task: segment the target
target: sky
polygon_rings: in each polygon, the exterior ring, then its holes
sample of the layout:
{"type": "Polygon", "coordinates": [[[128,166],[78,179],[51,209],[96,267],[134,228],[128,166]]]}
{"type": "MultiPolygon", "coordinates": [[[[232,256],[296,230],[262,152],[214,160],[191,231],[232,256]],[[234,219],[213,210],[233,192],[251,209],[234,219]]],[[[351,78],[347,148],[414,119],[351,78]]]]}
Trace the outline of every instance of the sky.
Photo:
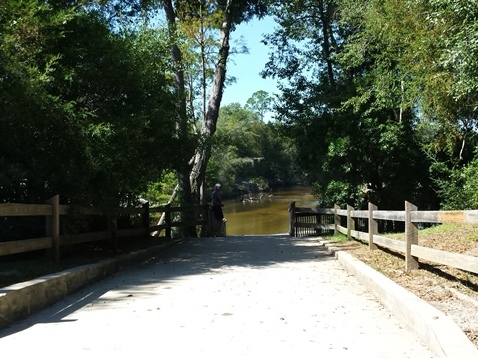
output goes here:
{"type": "Polygon", "coordinates": [[[244,106],[253,93],[263,89],[271,95],[278,92],[276,80],[272,79],[262,79],[260,73],[264,68],[269,58],[268,54],[272,51],[259,41],[263,39],[263,34],[272,33],[276,24],[271,17],[259,20],[255,18],[247,23],[240,24],[231,35],[231,39],[232,43],[237,40],[242,36],[245,44],[249,51],[249,54],[234,54],[230,56],[227,65],[227,75],[236,77],[236,83],[230,84],[224,89],[221,105],[222,106],[232,103],[238,103],[244,106]]]}

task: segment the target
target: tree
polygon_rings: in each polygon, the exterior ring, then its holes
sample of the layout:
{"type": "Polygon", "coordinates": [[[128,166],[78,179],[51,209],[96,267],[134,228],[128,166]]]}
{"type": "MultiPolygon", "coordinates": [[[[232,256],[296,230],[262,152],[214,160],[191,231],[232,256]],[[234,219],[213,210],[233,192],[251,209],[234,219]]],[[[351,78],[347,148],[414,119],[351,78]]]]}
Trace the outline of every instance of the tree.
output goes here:
{"type": "Polygon", "coordinates": [[[1,160],[0,189],[2,201],[42,201],[55,194],[59,194],[63,202],[109,207],[129,202],[140,194],[151,180],[158,180],[164,170],[172,167],[180,155],[179,146],[174,137],[173,102],[168,81],[164,75],[166,54],[161,52],[161,41],[150,33],[135,32],[120,34],[112,31],[102,13],[73,5],[68,7],[63,3],[29,0],[24,2],[10,1],[2,3],[0,19],[1,38],[0,43],[0,104],[2,108],[0,112],[1,160]]]}
{"type": "MultiPolygon", "coordinates": [[[[341,1],[294,1],[286,3],[274,2],[274,15],[281,28],[264,39],[266,43],[275,46],[276,50],[271,56],[263,75],[274,77],[290,84],[281,86],[282,93],[276,105],[278,116],[295,142],[298,150],[298,161],[315,184],[316,193],[325,206],[346,203],[360,207],[370,199],[381,207],[392,209],[402,207],[404,198],[419,204],[418,199],[429,198],[429,185],[427,169],[414,136],[415,118],[413,111],[403,105],[401,91],[391,91],[390,83],[401,70],[392,59],[382,66],[366,55],[363,62],[352,62],[353,58],[344,56],[344,49],[351,45],[357,29],[352,22],[340,21],[344,10],[341,1]],[[369,94],[361,96],[361,89],[369,89],[371,79],[377,79],[377,91],[382,83],[390,86],[381,92],[388,93],[387,101],[369,94]],[[368,69],[378,68],[374,76],[368,69]],[[346,57],[349,61],[342,61],[346,57]]],[[[359,16],[368,2],[356,2],[354,9],[359,16]]]]}
{"type": "Polygon", "coordinates": [[[263,120],[266,113],[272,109],[273,99],[266,91],[261,90],[252,94],[252,96],[247,100],[246,105],[246,109],[252,110],[258,115],[260,120],[263,120]]]}
{"type": "Polygon", "coordinates": [[[302,174],[295,166],[295,146],[281,133],[279,123],[265,123],[259,120],[254,112],[242,107],[237,103],[221,107],[218,128],[214,140],[210,162],[207,173],[208,182],[219,182],[224,183],[226,188],[233,188],[238,196],[245,188],[243,183],[254,183],[263,189],[297,183],[303,179],[302,174]]]}
{"type": "MultiPolygon", "coordinates": [[[[261,16],[265,10],[265,5],[260,1],[238,1],[226,0],[210,2],[200,1],[193,3],[185,1],[178,1],[175,9],[171,1],[164,0],[163,5],[166,11],[169,26],[171,30],[170,34],[174,36],[177,19],[181,23],[200,18],[205,15],[212,16],[220,20],[215,22],[219,35],[218,50],[212,83],[201,130],[201,144],[196,150],[192,162],[192,168],[189,175],[189,184],[183,182],[184,190],[190,190],[199,193],[199,197],[204,201],[205,175],[211,148],[211,139],[215,132],[220,105],[226,77],[226,66],[229,55],[230,35],[235,25],[248,20],[254,15],[261,16]]],[[[172,36],[173,58],[177,65],[176,78],[184,78],[184,74],[181,75],[181,68],[182,58],[175,38],[172,36]]],[[[178,95],[183,99],[185,91],[184,82],[179,79],[176,83],[178,95]]],[[[185,104],[181,99],[180,113],[184,114],[178,118],[183,118],[185,111],[185,104]]]]}
{"type": "Polygon", "coordinates": [[[342,62],[349,71],[355,68],[362,68],[360,76],[356,76],[354,82],[358,92],[347,101],[356,108],[365,107],[370,109],[393,108],[398,119],[407,111],[415,115],[413,120],[417,125],[416,129],[417,138],[427,156],[424,160],[430,163],[430,173],[442,197],[446,202],[460,196],[455,193],[446,200],[443,193],[451,193],[447,182],[462,175],[461,170],[473,157],[476,143],[476,84],[474,80],[477,68],[475,59],[477,48],[471,38],[476,35],[475,21],[478,9],[475,3],[461,1],[451,2],[438,0],[429,2],[388,0],[384,1],[341,1],[343,20],[355,30],[342,56],[342,62]]]}

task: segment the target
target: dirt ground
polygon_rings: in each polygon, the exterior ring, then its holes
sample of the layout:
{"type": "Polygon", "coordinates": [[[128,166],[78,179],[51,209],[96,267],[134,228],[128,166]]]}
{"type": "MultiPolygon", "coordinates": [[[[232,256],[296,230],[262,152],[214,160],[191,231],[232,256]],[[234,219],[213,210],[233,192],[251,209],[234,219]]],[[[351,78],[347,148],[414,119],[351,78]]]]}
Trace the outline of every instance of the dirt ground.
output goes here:
{"type": "MultiPolygon", "coordinates": [[[[327,240],[333,242],[335,246],[348,252],[443,312],[452,318],[478,349],[478,275],[446,266],[424,261],[420,262],[419,269],[408,272],[405,271],[405,261],[403,255],[385,249],[369,250],[368,245],[353,241],[344,241],[336,242],[332,240],[327,240]]],[[[478,227],[467,227],[465,232],[442,232],[428,234],[419,238],[419,245],[447,251],[461,253],[472,256],[478,256],[478,243],[475,237],[470,238],[470,229],[477,233],[478,227]]]]}

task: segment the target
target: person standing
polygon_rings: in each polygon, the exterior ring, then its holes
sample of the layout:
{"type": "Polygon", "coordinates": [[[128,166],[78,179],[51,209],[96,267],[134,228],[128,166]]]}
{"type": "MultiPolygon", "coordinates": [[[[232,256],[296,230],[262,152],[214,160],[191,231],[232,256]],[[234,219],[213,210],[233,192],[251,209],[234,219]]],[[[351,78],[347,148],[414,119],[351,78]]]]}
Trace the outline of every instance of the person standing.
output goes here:
{"type": "Polygon", "coordinates": [[[216,221],[216,225],[214,225],[216,228],[215,232],[216,236],[225,236],[225,222],[227,221],[224,217],[222,209],[225,206],[222,202],[220,191],[221,193],[221,184],[217,183],[214,187],[214,189],[211,195],[212,203],[212,208],[214,217],[216,221]]]}

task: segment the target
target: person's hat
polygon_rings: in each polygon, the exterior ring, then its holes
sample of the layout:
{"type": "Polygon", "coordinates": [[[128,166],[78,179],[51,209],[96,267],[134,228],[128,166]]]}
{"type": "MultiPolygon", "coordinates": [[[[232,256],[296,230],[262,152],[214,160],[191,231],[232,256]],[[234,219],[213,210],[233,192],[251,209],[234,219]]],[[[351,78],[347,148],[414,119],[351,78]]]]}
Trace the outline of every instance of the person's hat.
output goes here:
{"type": "Polygon", "coordinates": [[[216,185],[215,183],[215,188],[221,188],[221,184],[217,183],[216,185]]]}

